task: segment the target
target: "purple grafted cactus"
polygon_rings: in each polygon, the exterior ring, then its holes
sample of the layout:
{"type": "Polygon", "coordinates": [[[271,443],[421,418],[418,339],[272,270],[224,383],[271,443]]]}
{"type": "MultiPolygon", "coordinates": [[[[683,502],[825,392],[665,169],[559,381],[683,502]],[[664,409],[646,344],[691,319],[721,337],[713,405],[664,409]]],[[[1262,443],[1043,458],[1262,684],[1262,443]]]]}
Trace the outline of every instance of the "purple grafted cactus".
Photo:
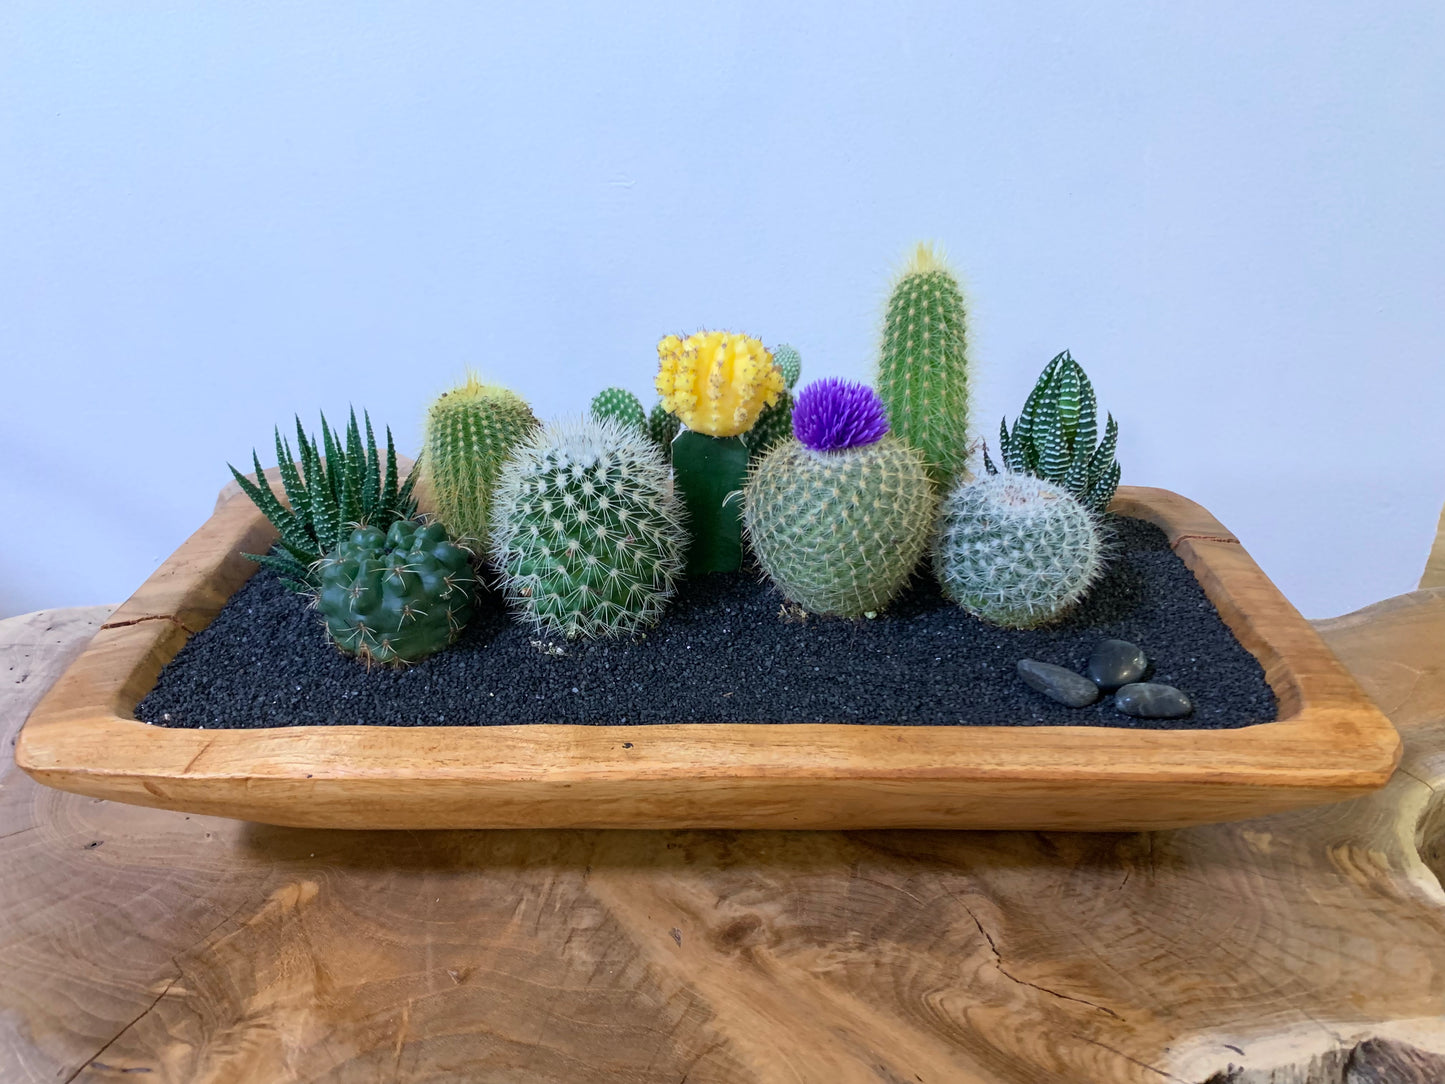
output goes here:
{"type": "Polygon", "coordinates": [[[875,391],[866,385],[832,377],[813,382],[799,393],[793,413],[793,433],[802,444],[815,451],[833,451],[873,444],[881,439],[889,430],[885,408],[875,391]]]}

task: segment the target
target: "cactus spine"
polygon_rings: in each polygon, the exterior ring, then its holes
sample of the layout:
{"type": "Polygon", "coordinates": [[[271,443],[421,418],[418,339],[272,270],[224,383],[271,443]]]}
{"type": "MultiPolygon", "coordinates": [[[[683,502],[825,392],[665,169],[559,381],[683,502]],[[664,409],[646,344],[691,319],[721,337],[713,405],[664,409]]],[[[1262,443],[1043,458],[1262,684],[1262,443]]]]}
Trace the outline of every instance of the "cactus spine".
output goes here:
{"type": "Polygon", "coordinates": [[[761,565],[786,598],[815,613],[854,616],[883,609],[903,588],[923,554],[934,524],[935,493],[920,453],[889,435],[882,405],[870,388],[828,379],[811,385],[800,394],[793,421],[798,437],[773,448],[751,472],[744,494],[744,519],[748,540],[761,565]]]}
{"type": "Polygon", "coordinates": [[[924,454],[933,480],[942,488],[964,474],[968,450],[969,373],[965,302],[956,277],[929,245],[919,243],[911,261],[895,285],[888,302],[876,386],[885,405],[892,431],[924,454]]]}
{"type": "Polygon", "coordinates": [[[449,645],[459,636],[471,614],[475,581],[468,552],[450,541],[440,524],[398,519],[385,534],[375,526],[358,527],[321,560],[316,605],[325,618],[329,635],[340,649],[370,664],[397,665],[414,662],[449,645]]]}
{"type": "Polygon", "coordinates": [[[1097,519],[1062,487],[1028,475],[1001,474],[957,486],[944,501],[934,556],[935,571],[946,595],[970,612],[991,623],[1013,628],[1031,628],[1057,620],[1082,599],[1102,574],[1103,548],[1097,519]]]}
{"type": "Polygon", "coordinates": [[[614,420],[556,423],[541,429],[517,448],[503,469],[494,496],[491,523],[491,552],[508,604],[518,616],[544,634],[590,638],[631,634],[658,620],[681,572],[686,541],[682,510],[661,454],[648,438],[614,420]]]}
{"type": "Polygon", "coordinates": [[[482,384],[472,375],[464,383],[434,400],[427,414],[421,470],[428,509],[456,540],[480,552],[486,545],[490,504],[501,466],[516,446],[536,429],[538,422],[525,401],[505,388],[482,384]]]}

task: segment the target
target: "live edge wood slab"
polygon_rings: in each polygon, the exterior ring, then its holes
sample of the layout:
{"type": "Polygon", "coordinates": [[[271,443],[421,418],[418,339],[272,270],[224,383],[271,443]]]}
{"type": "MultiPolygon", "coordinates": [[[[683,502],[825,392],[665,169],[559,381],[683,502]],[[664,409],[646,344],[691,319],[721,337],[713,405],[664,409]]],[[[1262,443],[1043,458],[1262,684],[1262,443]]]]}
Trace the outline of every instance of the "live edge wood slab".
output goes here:
{"type": "Polygon", "coordinates": [[[1342,665],[1225,528],[1200,506],[1161,488],[1121,487],[1112,510],[1160,525],[1241,643],[1260,660],[1279,703],[1279,721],[1235,730],[1137,730],[1091,727],[928,727],[700,724],[598,727],[540,724],[480,728],[352,726],[235,730],[166,729],[137,722],[132,711],[190,635],[207,625],[256,567],[239,554],[267,550],[274,530],[247,499],[231,498],[116,611],[28,718],[16,746],[16,763],[41,783],[92,797],[287,826],[367,829],[601,827],[658,828],[1017,828],[1083,830],[1147,830],[1239,819],[1358,796],[1386,783],[1400,755],[1399,736],[1342,665]]]}

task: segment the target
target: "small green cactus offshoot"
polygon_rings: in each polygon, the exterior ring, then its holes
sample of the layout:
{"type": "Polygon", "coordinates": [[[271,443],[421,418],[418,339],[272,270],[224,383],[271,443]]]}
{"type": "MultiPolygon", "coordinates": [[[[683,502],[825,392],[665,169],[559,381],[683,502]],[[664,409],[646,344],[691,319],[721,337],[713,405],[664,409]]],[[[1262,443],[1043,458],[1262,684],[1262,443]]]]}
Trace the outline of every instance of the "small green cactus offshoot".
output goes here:
{"type": "Polygon", "coordinates": [[[537,428],[538,422],[527,403],[509,389],[483,384],[471,375],[463,384],[439,396],[428,409],[423,452],[419,466],[423,479],[424,505],[454,538],[478,552],[484,551],[491,498],[502,465],[514,447],[537,428]]]}
{"type": "Polygon", "coordinates": [[[651,440],[617,421],[586,421],[555,423],[539,431],[516,451],[504,468],[494,498],[490,553],[510,609],[539,632],[573,639],[629,635],[654,623],[660,616],[681,573],[687,539],[681,503],[675,495],[668,468],[651,440]]]}
{"type": "Polygon", "coordinates": [[[468,551],[450,541],[439,523],[422,524],[410,519],[395,521],[386,533],[373,526],[357,528],[319,562],[319,587],[315,603],[324,617],[330,637],[339,649],[370,664],[393,665],[411,664],[449,645],[460,635],[471,615],[475,580],[468,551]]]}
{"type": "Polygon", "coordinates": [[[1098,520],[1062,487],[1026,474],[1001,474],[957,486],[944,501],[934,553],[935,573],[946,595],[969,612],[993,624],[1014,628],[1032,628],[1057,620],[1084,597],[1103,571],[1103,548],[1098,520]]]}
{"type": "Polygon", "coordinates": [[[338,437],[321,415],[322,443],[306,435],[298,416],[295,427],[300,455],[299,470],[288,441],[275,429],[275,448],[287,505],[282,504],[262,471],[258,455],[253,450],[255,484],[228,463],[238,485],[276,527],[281,537],[268,555],[243,555],[277,572],[285,586],[296,592],[314,591],[318,582],[313,565],[358,525],[370,525],[385,531],[394,521],[410,517],[415,511],[412,475],[400,483],[391,431],[387,429],[384,468],[366,412],[364,444],[352,409],[344,438],[338,437]]]}
{"type": "MultiPolygon", "coordinates": [[[[1000,452],[1006,472],[1031,475],[1059,484],[1095,514],[1104,513],[1120,481],[1120,467],[1114,455],[1117,442],[1117,424],[1109,413],[1103,439],[1096,445],[1098,411],[1091,381],[1066,350],[1049,362],[1027,399],[1011,431],[1003,419],[1000,426],[1000,452]]],[[[984,463],[990,476],[1000,473],[984,448],[984,463]]]]}
{"type": "Polygon", "coordinates": [[[605,389],[592,399],[590,413],[593,418],[600,421],[612,419],[645,435],[650,435],[648,415],[639,399],[631,392],[621,388],[614,387],[605,389]]]}
{"type": "Polygon", "coordinates": [[[921,243],[889,296],[876,383],[877,391],[886,407],[892,432],[924,454],[932,478],[941,490],[965,474],[968,449],[970,363],[967,354],[966,305],[956,277],[930,246],[921,243]]]}
{"type": "Polygon", "coordinates": [[[762,456],[780,443],[793,436],[793,415],[795,403],[791,390],[799,379],[801,371],[801,358],[797,349],[787,344],[776,347],[773,352],[774,363],[783,373],[786,387],[776,402],[762,411],[752,429],[745,434],[743,439],[749,450],[750,464],[756,464],[762,456]]]}
{"type": "Polygon", "coordinates": [[[801,357],[799,351],[793,346],[786,344],[781,344],[772,350],[774,362],[783,373],[786,388],[791,391],[796,385],[801,375],[801,357]]]}
{"type": "Polygon", "coordinates": [[[681,421],[659,401],[654,406],[648,417],[648,431],[654,443],[663,451],[664,457],[669,463],[671,460],[671,445],[681,429],[681,421]]]}

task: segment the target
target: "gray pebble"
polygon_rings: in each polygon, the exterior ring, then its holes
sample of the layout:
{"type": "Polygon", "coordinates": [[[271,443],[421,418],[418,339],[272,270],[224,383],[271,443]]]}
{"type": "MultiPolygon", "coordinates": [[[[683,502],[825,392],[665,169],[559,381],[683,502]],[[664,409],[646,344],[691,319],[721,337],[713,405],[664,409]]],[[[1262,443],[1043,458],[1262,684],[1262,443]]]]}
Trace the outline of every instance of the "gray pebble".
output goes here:
{"type": "Polygon", "coordinates": [[[1090,655],[1085,672],[1102,690],[1111,691],[1128,684],[1140,681],[1148,668],[1148,660],[1143,650],[1133,643],[1118,639],[1104,639],[1097,644],[1090,655]]]}
{"type": "Polygon", "coordinates": [[[1173,686],[1154,683],[1132,683],[1122,687],[1115,693],[1115,705],[1121,712],[1141,718],[1180,718],[1191,713],[1194,707],[1188,696],[1173,686]]]}
{"type": "Polygon", "coordinates": [[[1097,701],[1100,695],[1099,688],[1090,680],[1064,667],[1031,659],[1022,659],[1017,664],[1017,671],[1021,679],[1032,688],[1058,702],[1074,708],[1084,707],[1097,701]]]}

